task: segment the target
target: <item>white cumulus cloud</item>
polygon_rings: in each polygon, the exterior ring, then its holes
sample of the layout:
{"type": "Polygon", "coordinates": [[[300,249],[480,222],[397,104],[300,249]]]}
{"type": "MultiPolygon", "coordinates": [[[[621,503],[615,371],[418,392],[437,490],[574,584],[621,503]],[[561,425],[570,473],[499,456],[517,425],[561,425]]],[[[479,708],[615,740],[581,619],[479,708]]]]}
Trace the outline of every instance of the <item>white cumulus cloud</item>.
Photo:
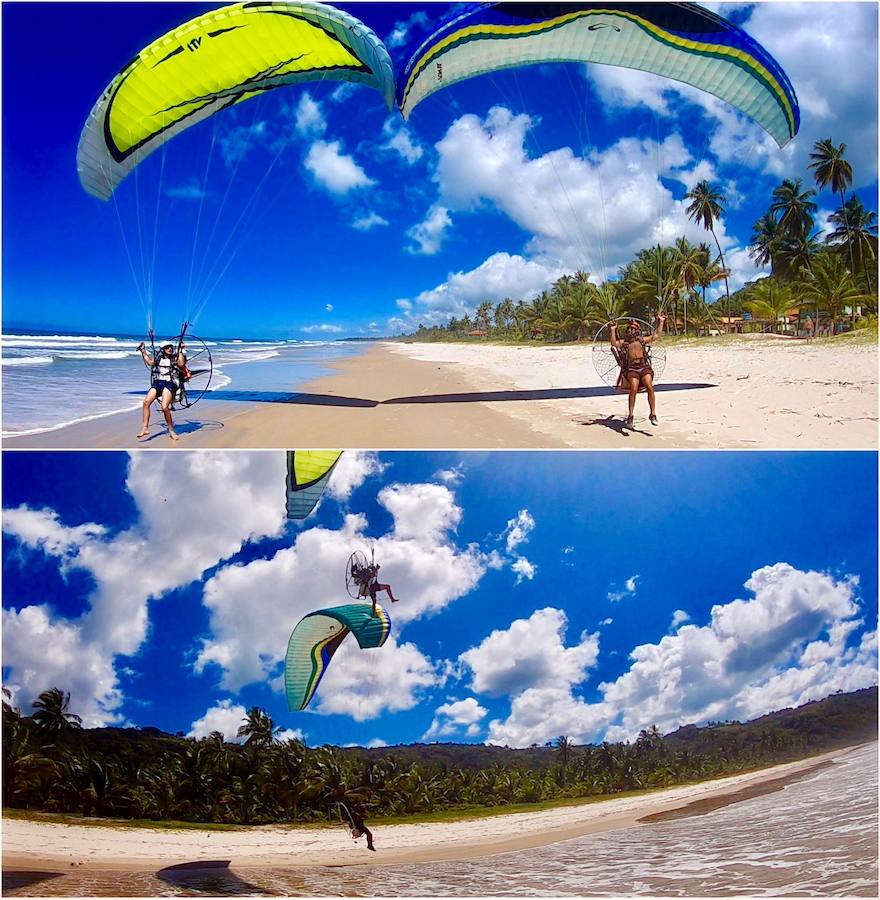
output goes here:
{"type": "Polygon", "coordinates": [[[488,710],[479,704],[473,697],[462,700],[453,700],[436,708],[432,723],[423,736],[422,740],[451,735],[462,732],[469,737],[475,737],[481,730],[481,721],[487,714],[488,710]]]}
{"type": "Polygon", "coordinates": [[[731,719],[746,721],[766,713],[821,698],[838,690],[851,691],[877,683],[877,633],[870,630],[855,644],[848,639],[863,624],[856,596],[859,581],[851,577],[836,578],[824,573],[798,570],[783,562],[757,570],[745,585],[752,596],[713,606],[706,625],[684,624],[673,634],[632,649],[629,669],[616,679],[599,685],[601,700],[588,704],[576,694],[587,673],[571,668],[567,676],[549,680],[538,665],[536,677],[522,678],[509,666],[497,666],[509,641],[515,655],[520,645],[504,632],[488,636],[472,659],[477,666],[472,687],[475,691],[507,693],[512,695],[510,715],[489,723],[489,742],[521,746],[542,743],[562,733],[581,741],[634,739],[640,730],[655,724],[664,733],[684,724],[731,719]]]}
{"type": "Polygon", "coordinates": [[[375,183],[356,162],[352,156],[343,152],[341,142],[317,140],[311,146],[303,163],[319,185],[336,195],[345,195],[355,189],[368,187],[375,183]]]}
{"type": "Polygon", "coordinates": [[[193,722],[187,737],[204,738],[215,732],[221,733],[227,742],[244,743],[244,738],[238,736],[238,730],[247,720],[247,711],[243,705],[235,703],[228,699],[224,699],[212,708],[208,709],[202,717],[193,722]]]}
{"type": "Polygon", "coordinates": [[[327,126],[322,104],[314,99],[310,93],[307,91],[301,94],[295,112],[295,128],[300,135],[309,136],[316,136],[325,134],[327,126]]]}
{"type": "Polygon", "coordinates": [[[511,570],[517,574],[516,584],[520,584],[523,580],[532,580],[538,568],[534,563],[523,557],[517,557],[511,565],[511,570]]]}
{"type": "Polygon", "coordinates": [[[598,635],[584,633],[577,644],[571,647],[564,646],[567,617],[562,610],[549,607],[535,612],[527,619],[516,619],[506,630],[495,630],[478,645],[462,653],[459,658],[471,675],[470,685],[475,692],[495,696],[517,694],[531,687],[580,683],[597,661],[599,648],[598,635]]]}
{"type": "Polygon", "coordinates": [[[619,588],[615,585],[608,593],[608,600],[615,603],[636,595],[639,575],[632,575],[624,583],[623,587],[619,588]]]}
{"type": "Polygon", "coordinates": [[[88,572],[95,581],[84,612],[73,619],[59,613],[48,596],[43,604],[3,612],[3,661],[20,702],[26,705],[41,692],[56,685],[71,692],[71,709],[82,717],[87,728],[119,722],[122,698],[115,658],[135,655],[148,635],[148,601],[200,578],[204,572],[239,551],[247,541],[280,535],[285,521],[284,495],[285,463],[284,454],[205,451],[194,455],[165,452],[132,454],[126,484],[139,516],[130,529],[111,535],[99,523],[66,527],[51,510],[4,510],[3,530],[21,552],[39,552],[56,559],[63,575],[76,570],[88,572]],[[169,523],[179,510],[199,510],[199,527],[188,530],[185,541],[169,523]],[[44,653],[48,643],[54,648],[51,654],[44,653]]]}
{"type": "Polygon", "coordinates": [[[384,227],[390,225],[389,221],[377,213],[373,212],[368,212],[354,218],[351,223],[352,228],[359,231],[367,232],[379,227],[384,227]]]}
{"type": "Polygon", "coordinates": [[[506,548],[509,553],[514,552],[519,545],[528,540],[530,534],[534,529],[536,524],[534,519],[527,509],[519,510],[517,517],[509,520],[503,536],[506,544],[506,548]]]}
{"type": "Polygon", "coordinates": [[[383,133],[387,136],[387,140],[383,147],[399,155],[408,165],[412,166],[424,156],[424,149],[414,138],[412,133],[407,127],[396,124],[393,119],[388,119],[383,129],[383,133]]]}
{"type": "Polygon", "coordinates": [[[440,205],[436,205],[430,209],[422,222],[409,229],[408,235],[413,241],[409,248],[411,252],[419,254],[430,255],[436,254],[442,247],[445,235],[452,222],[448,209],[440,205]]]}

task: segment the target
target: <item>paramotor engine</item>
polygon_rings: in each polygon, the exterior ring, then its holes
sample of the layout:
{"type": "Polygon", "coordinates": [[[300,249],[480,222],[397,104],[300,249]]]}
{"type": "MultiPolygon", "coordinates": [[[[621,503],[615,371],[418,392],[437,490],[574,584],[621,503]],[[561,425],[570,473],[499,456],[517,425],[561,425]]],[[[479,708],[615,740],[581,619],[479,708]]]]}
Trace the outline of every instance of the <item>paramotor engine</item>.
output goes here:
{"type": "Polygon", "coordinates": [[[349,558],[346,566],[345,581],[347,592],[352,599],[362,599],[367,596],[367,583],[365,579],[369,564],[365,555],[362,551],[354,551],[349,558]]]}
{"type": "Polygon", "coordinates": [[[340,801],[336,803],[338,814],[338,821],[345,829],[353,841],[357,842],[363,835],[361,831],[356,826],[354,818],[350,809],[344,802],[340,801]]]}
{"type": "MultiPolygon", "coordinates": [[[[601,328],[594,338],[592,353],[594,368],[601,379],[607,386],[622,390],[628,390],[627,386],[621,382],[624,360],[621,352],[610,345],[610,322],[601,328]]],[[[666,348],[661,344],[650,343],[646,348],[648,359],[654,371],[654,379],[655,383],[661,379],[666,367],[666,348]]],[[[618,334],[622,336],[628,323],[635,320],[641,327],[641,334],[645,336],[654,335],[655,329],[649,322],[633,317],[622,317],[615,320],[618,327],[618,334]]],[[[640,387],[640,392],[646,390],[640,387]]]]}
{"type": "MultiPolygon", "coordinates": [[[[172,410],[189,409],[199,402],[209,390],[213,375],[213,362],[210,349],[206,342],[190,332],[184,327],[183,331],[171,341],[156,342],[152,333],[148,336],[151,356],[155,361],[159,348],[168,342],[175,347],[175,359],[182,347],[186,357],[186,365],[184,371],[177,373],[180,380],[178,390],[172,402],[172,410]]],[[[155,370],[151,368],[149,375],[151,385],[155,375],[155,370]]],[[[156,402],[161,403],[161,397],[156,397],[156,402]]]]}

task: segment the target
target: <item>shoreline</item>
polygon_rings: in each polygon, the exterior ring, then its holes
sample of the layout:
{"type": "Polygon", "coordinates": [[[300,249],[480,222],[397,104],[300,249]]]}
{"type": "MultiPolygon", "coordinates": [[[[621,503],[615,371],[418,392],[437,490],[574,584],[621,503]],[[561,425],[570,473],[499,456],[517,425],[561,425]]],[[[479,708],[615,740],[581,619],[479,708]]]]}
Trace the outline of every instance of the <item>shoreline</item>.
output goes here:
{"type": "Polygon", "coordinates": [[[213,398],[210,391],[197,407],[174,415],[180,442],[171,442],[158,415],[153,414],[150,437],[141,442],[134,439],[141,422],[138,411],[113,414],[34,435],[3,438],[5,448],[84,449],[171,449],[215,448],[274,449],[339,446],[351,449],[498,448],[534,448],[545,446],[542,436],[529,426],[513,421],[505,414],[473,402],[457,406],[442,417],[416,398],[438,392],[450,395],[473,392],[473,384],[456,371],[400,356],[394,357],[386,344],[370,345],[356,355],[341,357],[326,363],[332,374],[322,374],[291,389],[272,392],[222,390],[213,398]],[[400,396],[402,385],[416,396],[413,405],[400,396]]]}
{"type": "Polygon", "coordinates": [[[592,366],[591,345],[541,346],[382,342],[365,346],[362,352],[328,361],[331,373],[273,391],[226,389],[209,393],[199,405],[175,416],[181,441],[172,443],[155,415],[149,439],[137,441],[138,411],[119,413],[33,435],[3,438],[6,448],[54,449],[209,448],[278,449],[321,447],[380,450],[385,449],[805,449],[876,450],[878,445],[878,353],[873,343],[849,347],[842,354],[836,347],[759,336],[718,345],[670,343],[665,377],[657,386],[659,426],[648,425],[646,397],[637,398],[635,426],[625,426],[627,397],[604,385],[592,366]]]}
{"type": "Polygon", "coordinates": [[[219,861],[237,866],[283,869],[407,864],[467,860],[541,847],[561,841],[631,827],[647,827],[659,817],[703,814],[715,808],[776,791],[866,744],[861,744],[752,772],[625,797],[611,798],[533,812],[517,812],[451,822],[375,826],[376,853],[369,853],[360,841],[355,846],[339,827],[263,826],[228,832],[131,828],[94,825],[69,825],[3,818],[3,870],[10,872],[49,872],[86,866],[88,871],[144,872],[179,866],[195,868],[219,861]]]}

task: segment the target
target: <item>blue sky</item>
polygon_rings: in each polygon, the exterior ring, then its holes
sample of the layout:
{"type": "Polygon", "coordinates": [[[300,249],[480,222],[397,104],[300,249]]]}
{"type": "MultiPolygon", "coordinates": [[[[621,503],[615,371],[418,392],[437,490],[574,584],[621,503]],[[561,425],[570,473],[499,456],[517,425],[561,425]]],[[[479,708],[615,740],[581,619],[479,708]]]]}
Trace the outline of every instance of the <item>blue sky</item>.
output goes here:
{"type": "Polygon", "coordinates": [[[72,692],[72,707],[89,724],[130,724],[200,735],[219,729],[232,739],[247,707],[264,706],[286,735],[297,734],[311,745],[459,740],[527,746],[567,733],[582,741],[631,738],[651,723],[667,731],[683,723],[753,716],[877,682],[877,455],[868,453],[345,453],[318,510],[300,526],[284,519],[284,453],[206,452],[194,453],[16,453],[3,456],[3,677],[24,709],[39,692],[55,685],[72,692]],[[349,553],[371,542],[400,602],[390,607],[393,635],[380,651],[342,645],[307,713],[288,713],[279,676],[288,636],[302,614],[346,601],[343,568],[349,553]]]}
{"type": "MultiPolygon", "coordinates": [[[[778,59],[798,90],[803,123],[799,138],[782,152],[763,131],[708,95],[643,73],[609,67],[545,66],[463,83],[424,101],[406,127],[397,113],[387,113],[377,92],[328,84],[292,88],[223,114],[170,142],[157,205],[159,153],[140,167],[140,182],[119,188],[120,211],[83,193],[75,172],[76,146],[83,123],[95,100],[118,69],[145,44],[211,5],[123,3],[3,4],[3,325],[69,331],[143,333],[146,318],[137,294],[145,288],[137,252],[133,279],[121,236],[136,246],[138,221],[149,234],[158,208],[159,253],[145,252],[146,271],[156,273],[153,309],[157,331],[173,331],[184,316],[191,271],[215,287],[198,321],[199,333],[212,336],[310,338],[389,333],[463,314],[481,301],[533,296],[562,272],[612,273],[642,247],[686,233],[694,241],[704,237],[683,215],[682,194],[702,177],[721,185],[729,198],[729,211],[718,231],[736,286],[758,274],[745,250],[753,222],[766,210],[771,190],[782,177],[807,176],[808,153],[817,138],[847,143],[857,190],[869,208],[877,209],[877,31],[874,5],[850,3],[711,4],[743,26],[778,59]],[[199,193],[207,193],[206,209],[228,196],[213,241],[192,242],[199,193]],[[215,133],[227,165],[217,165],[201,191],[198,177],[215,133]],[[247,227],[232,228],[260,183],[262,187],[247,227]],[[32,63],[33,35],[38,35],[44,66],[32,63]]],[[[441,5],[364,3],[345,6],[374,29],[392,51],[422,35],[441,5]]],[[[827,192],[820,197],[820,226],[836,202],[827,192]]]]}

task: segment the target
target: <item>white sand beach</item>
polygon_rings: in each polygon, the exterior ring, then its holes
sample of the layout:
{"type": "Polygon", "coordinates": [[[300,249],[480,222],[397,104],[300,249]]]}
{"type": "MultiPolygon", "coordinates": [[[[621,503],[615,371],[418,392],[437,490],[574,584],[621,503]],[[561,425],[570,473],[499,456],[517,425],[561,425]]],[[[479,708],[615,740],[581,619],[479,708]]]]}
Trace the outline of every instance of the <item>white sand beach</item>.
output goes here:
{"type": "MultiPolygon", "coordinates": [[[[628,398],[602,383],[592,363],[592,345],[536,346],[464,343],[379,343],[364,353],[333,363],[334,373],[295,387],[278,384],[275,399],[262,403],[245,393],[235,398],[234,382],[219,401],[208,398],[178,416],[179,447],[285,448],[304,447],[475,449],[546,448],[649,449],[876,449],[878,445],[878,352],[871,340],[845,338],[811,343],[767,335],[667,342],[667,367],[657,387],[659,425],[648,424],[646,397],[638,397],[635,428],[624,427],[628,398]]],[[[149,439],[135,440],[141,416],[136,410],[33,435],[5,439],[8,448],[166,448],[172,445],[162,425],[155,421],[149,439]]]]}
{"type": "Polygon", "coordinates": [[[553,445],[646,447],[795,449],[800,448],[876,448],[878,437],[878,355],[876,346],[799,341],[770,335],[753,335],[713,341],[672,342],[668,345],[666,370],[657,384],[659,428],[647,424],[647,400],[642,394],[636,402],[637,430],[620,439],[627,396],[605,390],[588,396],[552,398],[552,392],[578,385],[593,387],[600,385],[588,352],[578,346],[532,347],[440,343],[393,345],[393,352],[436,364],[459,367],[468,380],[496,390],[541,391],[550,396],[527,403],[506,403],[503,410],[509,415],[547,433],[553,445]],[[618,439],[609,445],[596,434],[611,429],[618,439]]]}

